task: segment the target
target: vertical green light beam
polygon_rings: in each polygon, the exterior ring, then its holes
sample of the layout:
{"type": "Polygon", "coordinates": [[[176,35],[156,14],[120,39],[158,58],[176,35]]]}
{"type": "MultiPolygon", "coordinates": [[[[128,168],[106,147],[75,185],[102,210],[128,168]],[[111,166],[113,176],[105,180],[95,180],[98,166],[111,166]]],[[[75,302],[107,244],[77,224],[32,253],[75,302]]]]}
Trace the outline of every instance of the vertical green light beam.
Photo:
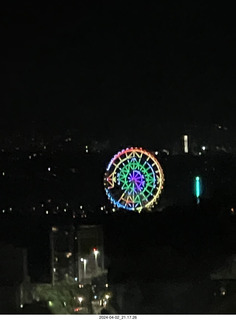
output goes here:
{"type": "Polygon", "coordinates": [[[201,193],[200,178],[198,175],[196,178],[195,176],[195,194],[196,198],[200,198],[199,197],[201,193]]]}

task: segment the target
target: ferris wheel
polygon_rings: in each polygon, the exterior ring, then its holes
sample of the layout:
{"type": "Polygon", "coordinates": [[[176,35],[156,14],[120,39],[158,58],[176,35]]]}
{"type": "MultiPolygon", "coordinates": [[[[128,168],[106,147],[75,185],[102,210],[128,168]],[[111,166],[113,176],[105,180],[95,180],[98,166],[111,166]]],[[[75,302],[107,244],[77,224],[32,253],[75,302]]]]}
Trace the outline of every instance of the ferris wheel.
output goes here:
{"type": "Polygon", "coordinates": [[[144,208],[151,209],[157,202],[163,188],[164,178],[163,170],[155,157],[149,152],[141,148],[127,148],[117,153],[111,160],[106,169],[104,180],[105,191],[111,203],[119,208],[141,212],[144,208]]]}

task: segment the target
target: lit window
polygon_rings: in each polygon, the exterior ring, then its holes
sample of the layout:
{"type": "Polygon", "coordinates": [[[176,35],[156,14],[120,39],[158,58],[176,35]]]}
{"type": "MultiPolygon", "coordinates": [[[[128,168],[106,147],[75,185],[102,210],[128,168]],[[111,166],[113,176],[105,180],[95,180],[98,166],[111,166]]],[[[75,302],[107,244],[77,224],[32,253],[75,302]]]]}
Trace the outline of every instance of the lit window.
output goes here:
{"type": "Polygon", "coordinates": [[[71,254],[73,253],[69,252],[67,254],[66,252],[66,257],[69,258],[73,255],[71,254]]]}

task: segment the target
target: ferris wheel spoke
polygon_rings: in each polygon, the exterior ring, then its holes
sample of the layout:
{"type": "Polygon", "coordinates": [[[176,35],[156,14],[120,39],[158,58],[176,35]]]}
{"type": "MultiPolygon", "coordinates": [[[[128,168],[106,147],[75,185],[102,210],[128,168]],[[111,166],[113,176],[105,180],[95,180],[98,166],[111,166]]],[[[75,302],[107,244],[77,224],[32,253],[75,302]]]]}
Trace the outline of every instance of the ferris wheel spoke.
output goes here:
{"type": "Polygon", "coordinates": [[[152,154],[140,148],[123,149],[123,150],[113,157],[108,166],[104,181],[107,196],[113,204],[121,208],[140,212],[144,208],[148,208],[154,204],[157,200],[163,187],[164,177],[160,164],[152,154]]]}

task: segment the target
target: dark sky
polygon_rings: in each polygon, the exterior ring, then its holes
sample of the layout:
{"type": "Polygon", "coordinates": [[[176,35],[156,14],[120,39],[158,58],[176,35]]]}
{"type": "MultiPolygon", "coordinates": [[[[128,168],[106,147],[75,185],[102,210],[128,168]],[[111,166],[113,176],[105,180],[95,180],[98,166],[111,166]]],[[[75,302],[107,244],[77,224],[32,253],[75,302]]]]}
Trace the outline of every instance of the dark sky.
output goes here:
{"type": "Polygon", "coordinates": [[[2,113],[1,122],[10,128],[15,126],[22,127],[30,125],[33,120],[45,127],[61,125],[79,127],[82,131],[108,136],[120,131],[127,133],[153,131],[156,127],[167,123],[178,127],[185,123],[197,123],[232,122],[236,100],[235,81],[235,25],[232,7],[224,7],[201,2],[193,3],[183,6],[179,3],[169,3],[161,4],[157,1],[146,3],[99,2],[95,4],[88,1],[79,1],[71,5],[64,1],[58,1],[56,5],[45,6],[28,1],[23,1],[16,4],[10,1],[1,8],[2,33],[1,57],[3,84],[2,89],[2,113]]]}

